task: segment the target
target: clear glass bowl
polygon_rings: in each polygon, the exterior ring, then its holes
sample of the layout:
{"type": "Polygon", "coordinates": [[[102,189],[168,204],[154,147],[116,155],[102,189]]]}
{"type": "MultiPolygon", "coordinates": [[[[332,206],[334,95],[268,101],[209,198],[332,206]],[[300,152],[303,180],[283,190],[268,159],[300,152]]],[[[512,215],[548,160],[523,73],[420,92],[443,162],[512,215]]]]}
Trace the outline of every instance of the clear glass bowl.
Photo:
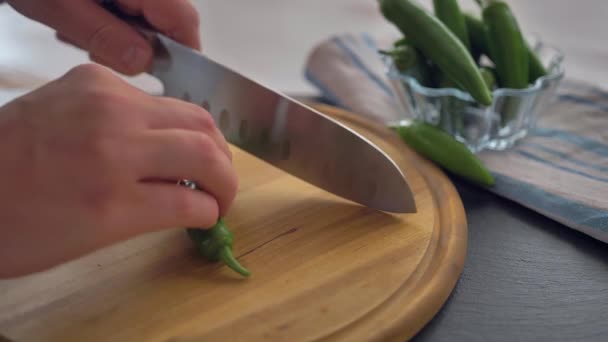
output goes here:
{"type": "Polygon", "coordinates": [[[408,120],[421,120],[439,127],[465,145],[475,153],[485,149],[504,150],[509,148],[526,135],[535,126],[537,119],[554,95],[557,87],[564,75],[563,62],[564,56],[559,49],[537,42],[533,47],[549,74],[540,78],[532,85],[525,89],[514,89],[498,88],[493,91],[493,103],[489,106],[480,105],[466,92],[453,88],[431,88],[423,86],[413,77],[400,73],[396,68],[391,57],[381,54],[385,67],[385,71],[392,84],[402,115],[397,122],[390,122],[389,125],[398,125],[408,120]]]}

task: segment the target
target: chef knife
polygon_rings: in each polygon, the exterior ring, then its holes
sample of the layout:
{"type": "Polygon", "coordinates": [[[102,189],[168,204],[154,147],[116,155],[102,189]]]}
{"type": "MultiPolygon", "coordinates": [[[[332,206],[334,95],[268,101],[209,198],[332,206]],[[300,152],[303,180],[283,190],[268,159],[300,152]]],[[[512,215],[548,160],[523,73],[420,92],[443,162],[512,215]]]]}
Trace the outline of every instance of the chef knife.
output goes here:
{"type": "Polygon", "coordinates": [[[103,6],[121,18],[136,26],[138,30],[150,40],[154,48],[154,61],[147,72],[162,81],[165,96],[177,98],[202,106],[210,113],[228,142],[272,165],[302,180],[336,195],[365,206],[388,212],[416,212],[416,207],[411,190],[402,172],[390,157],[366,138],[332,118],[304,104],[254,81],[213,60],[197,51],[183,45],[160,33],[154,31],[138,18],[128,17],[109,1],[104,1],[103,6]]]}

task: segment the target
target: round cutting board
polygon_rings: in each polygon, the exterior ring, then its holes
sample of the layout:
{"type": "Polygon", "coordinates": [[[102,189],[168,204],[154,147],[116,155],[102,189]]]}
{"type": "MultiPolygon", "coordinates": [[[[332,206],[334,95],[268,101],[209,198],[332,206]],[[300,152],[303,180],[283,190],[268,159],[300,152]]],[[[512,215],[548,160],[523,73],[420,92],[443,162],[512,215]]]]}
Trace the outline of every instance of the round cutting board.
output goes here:
{"type": "Polygon", "coordinates": [[[448,297],[462,270],[466,253],[467,229],[463,207],[455,188],[442,172],[407,148],[391,130],[373,124],[355,115],[326,106],[316,106],[319,110],[345,123],[374,142],[391,156],[404,172],[413,190],[418,210],[415,214],[388,214],[357,205],[309,185],[235,148],[234,163],[240,177],[240,191],[226,221],[235,234],[235,256],[253,272],[251,278],[243,278],[222,265],[210,263],[199,257],[182,228],[146,235],[112,246],[46,272],[19,279],[0,281],[0,335],[19,341],[253,341],[262,340],[285,341],[334,340],[338,341],[403,340],[411,337],[431,319],[448,297]]]}

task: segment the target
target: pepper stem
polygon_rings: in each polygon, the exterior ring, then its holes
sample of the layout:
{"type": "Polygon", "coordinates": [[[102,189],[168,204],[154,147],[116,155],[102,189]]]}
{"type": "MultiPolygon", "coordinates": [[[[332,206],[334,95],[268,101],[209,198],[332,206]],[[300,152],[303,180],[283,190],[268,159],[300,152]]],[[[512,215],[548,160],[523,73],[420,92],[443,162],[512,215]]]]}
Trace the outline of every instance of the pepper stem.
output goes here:
{"type": "Polygon", "coordinates": [[[225,246],[220,249],[220,258],[225,264],[236,272],[246,277],[247,277],[251,274],[250,271],[243,267],[234,257],[231,249],[229,246],[225,246]]]}

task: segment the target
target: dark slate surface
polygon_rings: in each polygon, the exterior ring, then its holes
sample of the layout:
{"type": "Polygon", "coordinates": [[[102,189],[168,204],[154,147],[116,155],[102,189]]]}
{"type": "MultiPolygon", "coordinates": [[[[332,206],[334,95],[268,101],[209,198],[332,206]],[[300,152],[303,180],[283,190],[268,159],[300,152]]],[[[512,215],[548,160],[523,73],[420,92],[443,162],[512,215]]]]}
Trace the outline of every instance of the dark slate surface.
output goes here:
{"type": "Polygon", "coordinates": [[[608,341],[608,245],[595,240],[507,200],[454,179],[464,204],[469,225],[469,237],[466,263],[461,277],[448,301],[431,322],[415,337],[412,341],[608,341]]]}

